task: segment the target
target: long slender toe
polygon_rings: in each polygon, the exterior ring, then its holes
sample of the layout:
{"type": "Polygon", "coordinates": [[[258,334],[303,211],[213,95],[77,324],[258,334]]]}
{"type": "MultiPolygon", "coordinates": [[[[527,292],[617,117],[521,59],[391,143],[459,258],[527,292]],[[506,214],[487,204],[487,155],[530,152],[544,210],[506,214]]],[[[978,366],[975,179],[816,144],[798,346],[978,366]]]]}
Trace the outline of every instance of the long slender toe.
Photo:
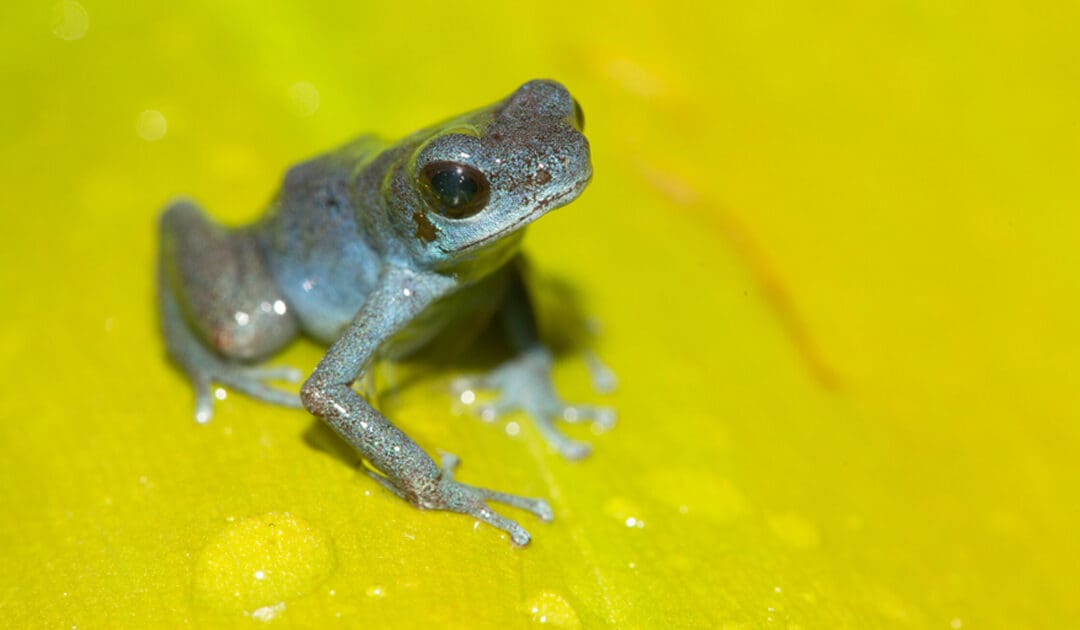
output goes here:
{"type": "Polygon", "coordinates": [[[537,427],[540,431],[543,438],[565,458],[569,460],[579,460],[591,454],[591,448],[588,444],[571,439],[557,429],[552,419],[545,416],[533,416],[537,427]]]}
{"type": "Polygon", "coordinates": [[[484,507],[470,514],[476,518],[508,533],[513,543],[519,546],[527,546],[531,540],[531,535],[526,530],[513,520],[504,517],[485,507],[484,507]]]}
{"type": "Polygon", "coordinates": [[[537,498],[526,497],[485,489],[478,489],[486,499],[527,511],[547,522],[553,521],[553,512],[550,506],[545,500],[537,498]]]}
{"type": "Polygon", "coordinates": [[[589,375],[592,386],[597,393],[608,394],[614,392],[617,388],[618,384],[618,380],[615,374],[600,358],[596,353],[590,350],[584,350],[583,356],[589,375]]]}
{"type": "Polygon", "coordinates": [[[277,380],[292,383],[297,383],[301,381],[304,375],[301,370],[288,366],[263,366],[245,368],[242,372],[248,379],[259,381],[277,380]]]}
{"type": "Polygon", "coordinates": [[[440,465],[444,478],[449,479],[453,479],[453,473],[460,464],[460,458],[450,452],[440,451],[440,465]]]}
{"type": "Polygon", "coordinates": [[[252,378],[242,371],[230,371],[222,374],[218,377],[219,381],[249,396],[262,401],[291,408],[303,408],[302,403],[298,394],[270,386],[260,380],[252,378]]]}
{"type": "Polygon", "coordinates": [[[575,423],[590,422],[598,429],[605,430],[614,426],[616,419],[616,415],[614,410],[608,407],[582,404],[576,405],[565,405],[562,410],[561,418],[568,423],[575,423]]]}
{"type": "Polygon", "coordinates": [[[206,424],[213,418],[213,402],[210,394],[209,381],[203,378],[193,378],[192,380],[195,391],[195,408],[194,417],[196,422],[200,424],[206,424]]]}

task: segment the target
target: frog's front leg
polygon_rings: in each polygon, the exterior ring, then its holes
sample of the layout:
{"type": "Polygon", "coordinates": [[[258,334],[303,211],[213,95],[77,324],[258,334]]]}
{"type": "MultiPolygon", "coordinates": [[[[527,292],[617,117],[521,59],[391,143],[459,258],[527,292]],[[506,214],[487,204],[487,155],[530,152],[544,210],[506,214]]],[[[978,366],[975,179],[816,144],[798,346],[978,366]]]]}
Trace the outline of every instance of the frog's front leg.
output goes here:
{"type": "Polygon", "coordinates": [[[247,232],[227,229],[212,221],[193,203],[180,200],[166,209],[160,220],[160,248],[158,270],[158,297],[167,352],[189,377],[196,391],[196,421],[208,422],[212,414],[211,383],[224,384],[263,401],[295,408],[301,407],[297,394],[273,388],[266,382],[274,380],[300,381],[301,374],[292,368],[268,367],[252,364],[279,350],[296,336],[298,327],[284,299],[264,265],[253,239],[247,232]]]}
{"type": "Polygon", "coordinates": [[[528,532],[515,522],[496,514],[487,506],[486,501],[496,501],[527,510],[546,520],[551,520],[552,512],[546,501],[505,494],[460,483],[453,478],[452,470],[457,458],[447,457],[442,469],[412,440],[377,411],[351,388],[351,384],[367,370],[379,346],[419,314],[437,298],[454,290],[454,280],[434,273],[421,273],[389,267],[382,273],[378,285],[341,336],[331,347],[302,388],[301,397],[306,408],[324,420],[383,475],[375,478],[396,495],[423,509],[445,510],[467,514],[508,532],[514,544],[525,545],[531,540],[528,532]]]}
{"type": "MultiPolygon", "coordinates": [[[[496,391],[498,395],[494,401],[479,405],[477,409],[482,419],[490,421],[506,413],[521,410],[531,417],[543,437],[564,457],[571,460],[581,459],[591,453],[590,445],[572,439],[560,431],[556,424],[559,420],[571,423],[590,422],[599,429],[608,429],[615,424],[615,411],[607,407],[566,403],[555,391],[551,376],[554,361],[550,350],[540,341],[533,309],[521,270],[521,261],[517,259],[508,271],[511,277],[504,301],[500,309],[500,318],[512,345],[518,350],[517,355],[485,375],[463,377],[455,380],[452,387],[457,396],[475,389],[496,391]]],[[[594,355],[588,354],[587,359],[594,387],[601,391],[610,391],[614,386],[614,376],[594,355]]]]}

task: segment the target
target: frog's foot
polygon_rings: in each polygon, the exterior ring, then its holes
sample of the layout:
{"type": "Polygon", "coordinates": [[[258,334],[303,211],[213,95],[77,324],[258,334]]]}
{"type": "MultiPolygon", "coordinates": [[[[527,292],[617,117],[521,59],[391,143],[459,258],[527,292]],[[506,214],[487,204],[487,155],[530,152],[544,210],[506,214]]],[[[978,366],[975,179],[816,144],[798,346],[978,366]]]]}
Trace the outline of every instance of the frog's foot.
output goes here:
{"type": "Polygon", "coordinates": [[[585,349],[582,355],[586,365],[593,388],[599,393],[604,394],[609,394],[617,390],[618,380],[615,374],[611,368],[607,366],[597,354],[591,350],[585,349]]]}
{"type": "Polygon", "coordinates": [[[365,467],[365,472],[393,494],[424,509],[451,511],[471,516],[508,533],[513,543],[520,546],[526,546],[531,540],[530,534],[515,521],[501,516],[489,508],[486,502],[493,501],[531,512],[545,522],[553,521],[553,511],[544,499],[519,496],[464,484],[454,480],[453,473],[460,461],[456,456],[443,452],[440,476],[428,495],[411,498],[388,478],[365,467]]]}
{"type": "Polygon", "coordinates": [[[476,405],[476,410],[481,419],[490,422],[505,414],[520,410],[530,416],[546,441],[568,460],[576,460],[587,456],[592,449],[589,445],[572,439],[561,432],[555,423],[560,420],[570,423],[590,422],[597,430],[607,430],[615,424],[615,412],[610,407],[570,404],[563,401],[554,390],[550,374],[553,362],[551,355],[546,349],[536,348],[504,363],[484,376],[457,378],[452,385],[453,392],[463,403],[470,404],[475,400],[475,390],[493,390],[499,393],[494,401],[476,405]]]}
{"type": "Polygon", "coordinates": [[[299,395],[269,385],[267,381],[284,381],[297,384],[303,377],[303,373],[294,368],[281,366],[249,366],[228,364],[223,362],[215,362],[210,368],[188,371],[196,394],[195,413],[195,421],[201,424],[207,423],[212,419],[214,397],[211,393],[211,384],[216,383],[228,386],[253,398],[270,403],[291,408],[303,408],[299,395]]]}

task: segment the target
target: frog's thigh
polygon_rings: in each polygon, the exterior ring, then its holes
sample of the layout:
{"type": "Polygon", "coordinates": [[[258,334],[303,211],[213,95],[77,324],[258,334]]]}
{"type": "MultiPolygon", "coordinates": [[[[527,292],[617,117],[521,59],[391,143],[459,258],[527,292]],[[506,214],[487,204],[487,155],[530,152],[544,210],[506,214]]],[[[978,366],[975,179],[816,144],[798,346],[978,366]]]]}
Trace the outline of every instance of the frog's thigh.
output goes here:
{"type": "Polygon", "coordinates": [[[259,255],[253,238],[244,231],[228,230],[209,219],[198,206],[186,201],[176,203],[167,209],[161,219],[161,236],[165,282],[179,304],[189,325],[202,341],[219,354],[231,358],[248,361],[267,357],[280,349],[297,335],[297,323],[259,255]]]}

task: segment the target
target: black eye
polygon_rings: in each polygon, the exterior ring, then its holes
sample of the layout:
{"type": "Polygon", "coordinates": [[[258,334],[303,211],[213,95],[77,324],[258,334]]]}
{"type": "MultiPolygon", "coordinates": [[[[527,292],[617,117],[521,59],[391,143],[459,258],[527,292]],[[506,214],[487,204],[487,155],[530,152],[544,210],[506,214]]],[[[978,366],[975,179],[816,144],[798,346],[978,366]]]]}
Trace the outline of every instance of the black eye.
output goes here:
{"type": "Polygon", "coordinates": [[[573,99],[574,112],[576,124],[579,131],[584,131],[584,123],[585,123],[583,110],[579,102],[575,99],[573,99]]]}
{"type": "Polygon", "coordinates": [[[428,163],[420,170],[420,179],[432,205],[439,214],[452,219],[463,219],[474,215],[484,208],[489,198],[489,184],[481,172],[468,165],[445,161],[428,163]]]}

